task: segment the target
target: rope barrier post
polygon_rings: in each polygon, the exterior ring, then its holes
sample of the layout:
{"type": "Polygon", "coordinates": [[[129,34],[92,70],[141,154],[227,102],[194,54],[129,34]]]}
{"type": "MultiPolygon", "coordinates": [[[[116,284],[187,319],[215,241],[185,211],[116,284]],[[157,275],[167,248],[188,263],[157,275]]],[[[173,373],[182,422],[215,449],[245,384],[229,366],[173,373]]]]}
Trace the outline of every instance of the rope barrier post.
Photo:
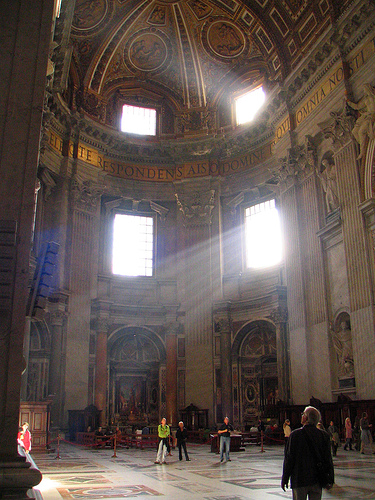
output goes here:
{"type": "Polygon", "coordinates": [[[117,448],[117,437],[115,433],[114,438],[114,453],[112,457],[113,458],[117,458],[116,450],[117,448]]]}
{"type": "Polygon", "coordinates": [[[59,451],[60,451],[60,435],[58,432],[57,441],[57,454],[55,458],[56,459],[61,459],[59,451]]]}
{"type": "Polygon", "coordinates": [[[266,452],[265,451],[263,447],[263,442],[264,432],[262,429],[261,434],[261,448],[260,452],[262,453],[266,452]]]}

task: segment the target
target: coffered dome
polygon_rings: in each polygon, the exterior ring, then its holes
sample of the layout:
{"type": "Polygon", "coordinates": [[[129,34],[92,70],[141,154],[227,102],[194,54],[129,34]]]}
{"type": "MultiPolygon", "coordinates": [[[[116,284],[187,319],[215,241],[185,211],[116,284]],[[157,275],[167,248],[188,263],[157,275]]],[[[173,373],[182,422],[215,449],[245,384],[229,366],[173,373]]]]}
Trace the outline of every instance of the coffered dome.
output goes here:
{"type": "Polygon", "coordinates": [[[286,0],[254,0],[250,1],[230,0],[76,0],[74,12],[69,2],[63,3],[61,16],[57,23],[55,40],[60,36],[61,44],[55,54],[56,77],[61,78],[64,97],[71,109],[81,110],[99,122],[118,129],[122,104],[127,103],[156,107],[159,118],[158,136],[168,138],[201,133],[231,127],[233,123],[232,101],[236,95],[261,84],[269,91],[276,81],[282,81],[331,22],[336,18],[349,2],[328,0],[317,2],[286,0]],[[64,34],[64,23],[69,20],[73,21],[70,32],[64,34]]]}

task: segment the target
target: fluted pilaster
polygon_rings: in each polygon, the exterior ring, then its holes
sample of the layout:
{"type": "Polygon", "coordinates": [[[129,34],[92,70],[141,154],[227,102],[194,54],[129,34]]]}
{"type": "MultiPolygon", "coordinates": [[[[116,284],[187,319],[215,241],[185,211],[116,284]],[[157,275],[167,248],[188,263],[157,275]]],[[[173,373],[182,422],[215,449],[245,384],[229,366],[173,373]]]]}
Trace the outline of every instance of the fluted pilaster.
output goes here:
{"type": "Polygon", "coordinates": [[[95,377],[95,405],[100,412],[100,425],[104,426],[106,424],[107,394],[107,339],[109,323],[107,319],[97,320],[96,331],[97,331],[96,344],[96,354],[95,377]]]}
{"type": "Polygon", "coordinates": [[[231,421],[233,416],[232,399],[232,376],[231,353],[231,326],[229,318],[221,318],[215,321],[215,329],[220,332],[220,344],[221,366],[221,385],[222,407],[223,417],[228,416],[231,421]]]}
{"type": "Polygon", "coordinates": [[[61,427],[63,423],[62,420],[62,402],[64,373],[65,355],[63,347],[64,325],[66,324],[67,314],[65,310],[65,304],[59,303],[50,313],[51,347],[51,355],[49,369],[49,394],[54,396],[51,408],[51,427],[61,427]]]}
{"type": "Polygon", "coordinates": [[[168,325],[166,333],[166,400],[167,422],[172,425],[177,425],[178,416],[177,411],[177,338],[178,326],[177,322],[172,324],[168,325]]]}
{"type": "Polygon", "coordinates": [[[332,118],[324,124],[323,130],[326,136],[332,139],[334,150],[334,156],[337,172],[337,181],[342,217],[342,227],[347,269],[351,326],[356,384],[358,398],[371,398],[373,394],[373,388],[375,384],[375,372],[373,360],[369,353],[374,352],[375,347],[374,330],[374,316],[372,290],[370,277],[371,263],[368,258],[367,237],[360,208],[361,187],[356,156],[357,156],[355,145],[350,132],[352,124],[345,114],[340,113],[332,113],[332,118]]]}
{"type": "Polygon", "coordinates": [[[270,315],[276,326],[276,342],[277,360],[278,382],[279,397],[281,401],[288,402],[290,397],[289,383],[289,371],[290,363],[288,351],[287,325],[288,317],[288,310],[280,307],[270,315]]]}

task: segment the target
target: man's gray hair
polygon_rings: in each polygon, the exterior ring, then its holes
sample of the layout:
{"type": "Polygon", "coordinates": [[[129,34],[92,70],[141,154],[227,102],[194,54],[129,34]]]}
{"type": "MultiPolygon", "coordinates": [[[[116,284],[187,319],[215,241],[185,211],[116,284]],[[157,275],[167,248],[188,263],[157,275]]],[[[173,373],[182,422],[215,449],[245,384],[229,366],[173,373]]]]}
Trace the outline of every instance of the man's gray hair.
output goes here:
{"type": "Polygon", "coordinates": [[[315,407],[309,406],[305,408],[304,413],[307,418],[308,423],[316,426],[319,422],[321,419],[321,414],[315,407]]]}

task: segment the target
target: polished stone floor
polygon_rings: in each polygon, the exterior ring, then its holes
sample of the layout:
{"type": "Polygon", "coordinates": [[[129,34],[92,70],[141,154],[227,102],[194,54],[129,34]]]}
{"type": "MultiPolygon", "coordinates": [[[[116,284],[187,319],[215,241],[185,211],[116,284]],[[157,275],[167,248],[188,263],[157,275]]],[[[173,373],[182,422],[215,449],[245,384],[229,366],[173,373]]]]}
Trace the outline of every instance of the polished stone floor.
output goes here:
{"type": "MultiPolygon", "coordinates": [[[[218,454],[211,453],[208,445],[188,444],[191,462],[179,461],[177,449],[172,451],[172,456],[167,457],[168,465],[154,465],[156,454],[154,450],[124,449],[118,450],[116,459],[111,449],[97,450],[88,449],[64,443],[59,450],[60,459],[56,458],[56,454],[34,454],[34,459],[43,474],[42,483],[33,490],[36,500],[105,499],[118,500],[116,499],[160,496],[170,500],[198,499],[203,500],[243,500],[248,499],[261,500],[292,499],[291,490],[283,492],[280,487],[280,480],[283,458],[283,446],[265,446],[263,454],[258,446],[247,446],[246,450],[231,454],[231,461],[220,464],[218,454]]],[[[370,456],[362,455],[355,451],[347,452],[340,448],[334,460],[336,484],[330,492],[324,491],[323,498],[347,500],[362,499],[375,499],[375,455],[370,456]]]]}

